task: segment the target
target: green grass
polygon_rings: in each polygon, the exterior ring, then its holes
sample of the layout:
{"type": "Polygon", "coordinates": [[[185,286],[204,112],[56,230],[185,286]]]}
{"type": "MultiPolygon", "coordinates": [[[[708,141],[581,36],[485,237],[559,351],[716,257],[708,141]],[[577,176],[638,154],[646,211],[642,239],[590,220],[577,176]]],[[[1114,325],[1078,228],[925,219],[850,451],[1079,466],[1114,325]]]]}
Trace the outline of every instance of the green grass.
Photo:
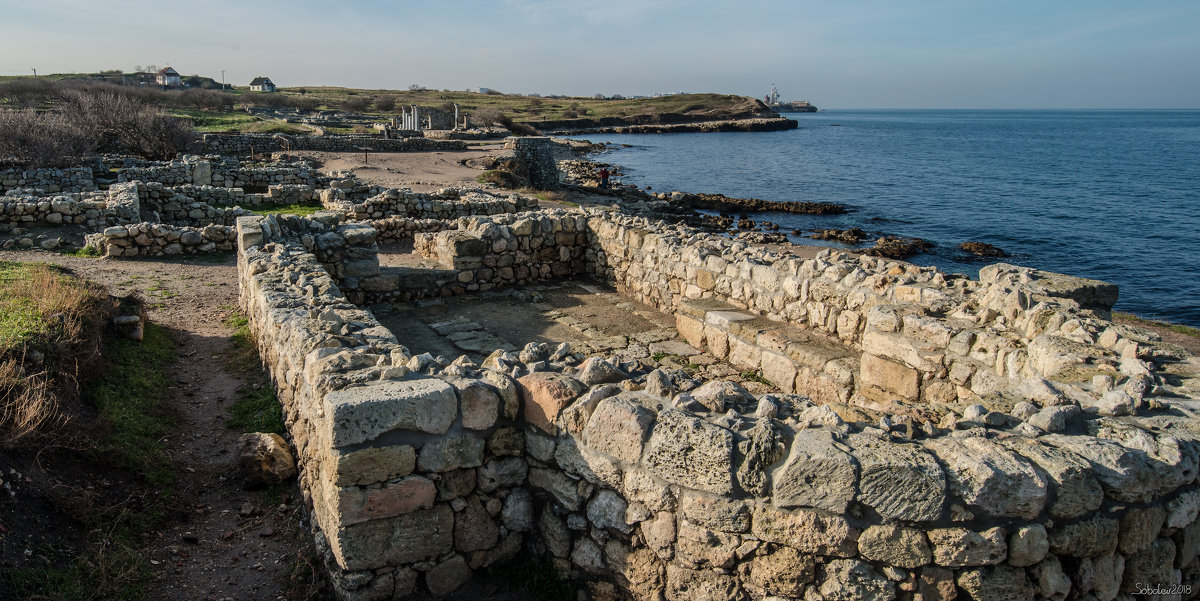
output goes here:
{"type": "Polygon", "coordinates": [[[236,313],[226,320],[226,325],[235,329],[229,340],[233,348],[228,357],[227,368],[242,373],[248,381],[231,407],[231,416],[226,423],[226,427],[240,429],[246,432],[265,432],[286,435],[286,427],[283,420],[281,405],[274,390],[259,367],[261,363],[245,315],[236,313]],[[260,386],[256,391],[255,385],[260,386]]]}
{"type": "Polygon", "coordinates": [[[263,215],[281,214],[289,215],[307,216],[326,209],[319,203],[306,203],[304,204],[265,204],[252,207],[250,210],[256,214],[263,215]]]}
{"type": "Polygon", "coordinates": [[[1146,327],[1154,327],[1166,329],[1189,337],[1200,338],[1200,328],[1158,320],[1149,319],[1127,313],[1113,312],[1114,321],[1128,321],[1146,327]]]}
{"type": "Polygon", "coordinates": [[[168,114],[174,116],[187,118],[191,120],[196,131],[204,133],[236,131],[246,131],[255,124],[262,120],[243,111],[224,112],[196,109],[169,109],[168,114]]]}
{"type": "Polygon", "coordinates": [[[85,246],[75,249],[64,250],[62,254],[73,257],[90,258],[97,258],[101,256],[99,249],[92,246],[85,246]]]}
{"type": "Polygon", "coordinates": [[[744,380],[751,381],[771,386],[776,386],[757,371],[747,371],[740,374],[740,375],[744,380]]]}
{"type": "Polygon", "coordinates": [[[161,441],[172,432],[176,423],[165,413],[165,402],[171,382],[168,369],[176,357],[176,345],[163,327],[147,322],[142,342],[122,338],[110,340],[104,347],[105,367],[84,387],[85,396],[98,411],[94,439],[84,441],[85,455],[98,463],[134,473],[137,482],[117,497],[82,495],[67,486],[51,500],[67,517],[78,521],[88,530],[86,551],[59,565],[11,570],[3,576],[15,598],[61,601],[89,601],[97,599],[145,600],[147,587],[154,575],[142,552],[145,540],[159,531],[174,497],[175,470],[161,441]]]}
{"type": "Polygon", "coordinates": [[[146,323],[142,342],[120,338],[109,342],[104,355],[108,365],[90,383],[86,391],[99,412],[99,417],[107,431],[100,444],[100,454],[109,464],[136,472],[148,483],[155,486],[167,486],[174,482],[175,473],[161,441],[171,430],[175,423],[165,412],[165,400],[172,384],[168,368],[176,360],[177,346],[166,329],[154,323],[146,323]]]}

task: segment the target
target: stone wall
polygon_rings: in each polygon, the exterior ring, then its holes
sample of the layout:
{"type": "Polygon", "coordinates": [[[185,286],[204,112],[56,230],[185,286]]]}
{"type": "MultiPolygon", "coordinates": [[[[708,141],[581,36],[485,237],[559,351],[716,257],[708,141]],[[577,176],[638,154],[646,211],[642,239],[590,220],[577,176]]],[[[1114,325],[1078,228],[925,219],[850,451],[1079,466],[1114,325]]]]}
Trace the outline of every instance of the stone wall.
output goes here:
{"type": "Polygon", "coordinates": [[[188,185],[233,188],[253,188],[266,192],[269,186],[288,185],[315,186],[320,178],[305,162],[279,162],[263,164],[242,163],[233,158],[214,156],[188,156],[172,161],[156,162],[134,166],[119,168],[117,172],[118,181],[125,182],[133,181],[154,182],[169,187],[175,187],[188,185]]]}
{"type": "Polygon", "coordinates": [[[562,146],[549,137],[509,137],[506,141],[505,148],[512,150],[520,163],[526,168],[531,185],[540,189],[553,189],[559,187],[560,183],[557,162],[559,158],[564,158],[562,146]]]}
{"type": "Polygon", "coordinates": [[[13,168],[9,169],[0,169],[0,195],[10,190],[20,190],[34,192],[41,194],[54,194],[93,191],[97,189],[94,182],[92,169],[88,167],[75,167],[73,168],[46,168],[26,170],[13,168]]]}
{"type": "Polygon", "coordinates": [[[360,202],[327,196],[323,203],[326,209],[344,212],[348,218],[358,220],[378,219],[391,216],[444,220],[475,215],[493,215],[522,212],[536,209],[539,205],[536,197],[514,194],[504,196],[478,191],[464,192],[454,188],[448,188],[435,193],[419,193],[404,189],[388,188],[373,190],[374,194],[360,202]]]}
{"type": "Polygon", "coordinates": [[[428,355],[413,357],[369,313],[346,301],[339,282],[352,281],[328,236],[357,237],[362,253],[370,253],[368,228],[345,233],[332,215],[323,226],[250,218],[239,220],[241,299],[286,409],[307,494],[339,598],[359,600],[450,593],[478,570],[524,551],[544,557],[580,583],[588,598],[687,599],[1113,599],[1149,587],[1195,582],[1200,544],[1200,429],[1193,419],[1162,410],[1170,395],[1198,396],[1193,378],[1157,366],[1194,360],[1140,332],[1104,321],[1115,292],[1105,285],[1004,265],[987,268],[977,283],[909,265],[826,252],[811,260],[773,255],[658,224],[601,213],[556,211],[460,219],[456,230],[417,236],[416,248],[460,281],[453,294],[488,285],[589,272],[676,314],[680,331],[697,345],[720,346],[734,363],[754,356],[765,374],[767,351],[812,349],[806,364],[850,391],[827,399],[786,392],[754,396],[731,382],[699,382],[676,370],[641,371],[639,365],[530,344],[519,354],[496,352],[479,366],[464,357],[444,365],[428,355]],[[927,392],[967,360],[992,370],[1004,387],[945,402],[927,392]],[[990,336],[1008,340],[1028,356],[1017,380],[1008,370],[1013,349],[977,342],[990,336]],[[504,256],[530,269],[526,278],[496,279],[504,256]],[[829,365],[848,358],[849,385],[829,365]],[[893,375],[914,397],[889,392],[893,375]],[[839,317],[847,311],[863,315],[852,327],[839,317]]]}
{"type": "Polygon", "coordinates": [[[107,192],[76,193],[68,195],[44,196],[24,196],[11,193],[0,197],[0,224],[9,227],[25,227],[33,225],[67,225],[74,224],[95,228],[124,223],[140,221],[140,209],[137,188],[133,184],[113,185],[107,192]]]}
{"type": "Polygon", "coordinates": [[[321,136],[270,134],[204,134],[200,140],[206,151],[215,154],[244,156],[250,154],[251,148],[256,153],[276,151],[303,150],[313,150],[339,152],[361,152],[364,147],[377,152],[390,152],[453,151],[466,150],[466,144],[460,140],[437,140],[421,138],[388,139],[370,135],[329,135],[321,136]]]}
{"type": "Polygon", "coordinates": [[[209,225],[202,227],[181,226],[144,222],[135,224],[113,226],[86,236],[86,246],[97,249],[102,257],[158,257],[234,250],[235,231],[231,226],[209,225]]]}

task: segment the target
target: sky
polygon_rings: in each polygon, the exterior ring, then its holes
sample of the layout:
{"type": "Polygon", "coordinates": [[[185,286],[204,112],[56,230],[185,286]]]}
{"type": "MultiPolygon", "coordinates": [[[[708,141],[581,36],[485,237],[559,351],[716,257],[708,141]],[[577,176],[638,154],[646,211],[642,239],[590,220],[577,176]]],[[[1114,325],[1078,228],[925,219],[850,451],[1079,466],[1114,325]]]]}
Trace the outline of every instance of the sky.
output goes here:
{"type": "Polygon", "coordinates": [[[200,74],[244,86],[256,75],[268,76],[279,86],[332,85],[403,90],[411,85],[458,90],[486,87],[509,93],[639,95],[674,92],[717,92],[763,97],[774,83],[785,100],[808,100],[822,108],[1200,108],[1200,3],[1196,0],[849,0],[732,1],[630,0],[357,0],[318,2],[311,0],[206,0],[202,2],[123,0],[0,0],[0,75],[134,69],[138,65],[172,66],[185,75],[200,74]]]}

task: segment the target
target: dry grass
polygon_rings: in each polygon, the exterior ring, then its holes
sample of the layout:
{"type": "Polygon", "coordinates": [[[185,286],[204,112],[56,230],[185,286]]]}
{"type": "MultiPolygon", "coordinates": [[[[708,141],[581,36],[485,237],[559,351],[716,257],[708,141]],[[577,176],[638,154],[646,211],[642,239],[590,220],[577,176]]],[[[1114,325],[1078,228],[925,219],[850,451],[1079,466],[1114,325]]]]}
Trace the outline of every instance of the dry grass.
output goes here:
{"type": "Polygon", "coordinates": [[[62,421],[58,408],[60,389],[77,390],[76,378],[81,360],[94,355],[98,351],[99,333],[112,309],[111,300],[103,288],[95,284],[74,278],[49,265],[0,262],[0,444],[11,446],[47,427],[62,421]]]}

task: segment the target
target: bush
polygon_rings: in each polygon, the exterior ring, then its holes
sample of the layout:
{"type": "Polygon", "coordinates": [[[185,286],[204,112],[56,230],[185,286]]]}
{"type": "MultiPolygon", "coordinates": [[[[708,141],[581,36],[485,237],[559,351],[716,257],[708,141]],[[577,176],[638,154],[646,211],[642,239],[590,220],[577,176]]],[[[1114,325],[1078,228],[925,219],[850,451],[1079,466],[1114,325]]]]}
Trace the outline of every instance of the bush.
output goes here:
{"type": "Polygon", "coordinates": [[[384,112],[389,112],[395,109],[396,103],[396,96],[380,96],[375,102],[375,105],[378,110],[384,112]]]}
{"type": "Polygon", "coordinates": [[[372,104],[371,98],[365,97],[356,97],[352,98],[349,98],[342,103],[342,109],[353,112],[362,112],[367,110],[372,104]]]}
{"type": "Polygon", "coordinates": [[[76,124],[70,122],[58,113],[39,114],[31,110],[17,111],[0,111],[0,162],[7,160],[34,167],[61,167],[77,163],[80,158],[94,153],[95,145],[76,124]]]}

